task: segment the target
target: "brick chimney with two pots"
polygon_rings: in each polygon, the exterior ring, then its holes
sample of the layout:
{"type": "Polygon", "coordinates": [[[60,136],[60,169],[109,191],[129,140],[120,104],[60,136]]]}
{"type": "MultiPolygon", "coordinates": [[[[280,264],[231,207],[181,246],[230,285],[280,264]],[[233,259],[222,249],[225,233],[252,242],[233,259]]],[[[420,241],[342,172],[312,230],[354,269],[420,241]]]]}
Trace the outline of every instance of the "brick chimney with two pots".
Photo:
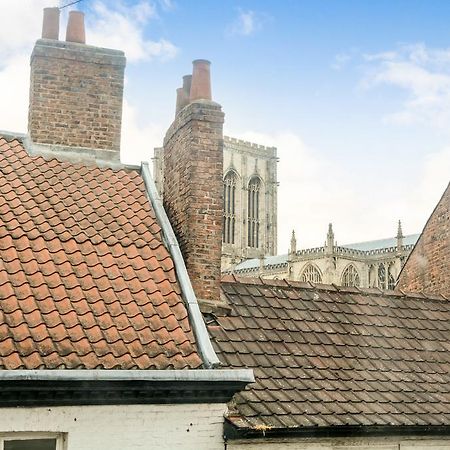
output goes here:
{"type": "Polygon", "coordinates": [[[210,61],[196,59],[193,63],[193,73],[183,77],[183,87],[177,89],[176,116],[164,139],[164,179],[163,183],[164,199],[164,206],[178,239],[194,289],[203,311],[220,301],[221,251],[223,211],[223,133],[224,114],[220,105],[211,100],[210,61]]]}
{"type": "Polygon", "coordinates": [[[84,162],[90,161],[113,165],[120,163],[120,145],[125,59],[123,51],[101,48],[85,44],[84,13],[72,10],[69,15],[65,41],[59,41],[59,28],[60,12],[58,8],[45,8],[42,33],[42,38],[37,41],[32,52],[28,132],[30,152],[47,154],[84,162]]]}

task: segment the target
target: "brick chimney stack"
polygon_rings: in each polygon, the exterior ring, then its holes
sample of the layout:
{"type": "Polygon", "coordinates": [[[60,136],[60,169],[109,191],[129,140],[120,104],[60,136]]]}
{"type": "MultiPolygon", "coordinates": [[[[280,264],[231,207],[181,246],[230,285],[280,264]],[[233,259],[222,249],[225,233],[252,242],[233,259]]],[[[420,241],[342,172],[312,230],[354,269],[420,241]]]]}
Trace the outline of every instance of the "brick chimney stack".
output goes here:
{"type": "Polygon", "coordinates": [[[85,45],[84,14],[77,11],[70,12],[66,36],[66,41],[59,41],[59,8],[45,8],[44,14],[42,38],[36,42],[31,57],[31,68],[29,118],[28,129],[30,145],[35,152],[63,155],[77,155],[76,160],[97,161],[114,164],[120,162],[120,143],[125,57],[122,51],[101,48],[85,45]]]}
{"type": "Polygon", "coordinates": [[[223,208],[223,131],[224,114],[220,105],[211,100],[210,63],[204,60],[196,60],[193,64],[192,84],[189,76],[184,77],[184,92],[189,88],[190,102],[178,110],[174,121],[166,134],[164,141],[164,205],[178,239],[195,292],[201,304],[219,302],[220,298],[220,279],[223,208]]]}

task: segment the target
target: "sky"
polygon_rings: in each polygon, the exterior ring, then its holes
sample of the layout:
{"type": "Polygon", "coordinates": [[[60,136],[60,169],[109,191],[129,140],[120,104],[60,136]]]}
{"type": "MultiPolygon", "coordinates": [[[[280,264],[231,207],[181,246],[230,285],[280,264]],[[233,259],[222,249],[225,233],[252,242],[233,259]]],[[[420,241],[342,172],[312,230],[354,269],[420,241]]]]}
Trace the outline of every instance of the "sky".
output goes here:
{"type": "MultiPolygon", "coordinates": [[[[121,160],[127,164],[151,159],[154,147],[160,146],[166,131],[174,117],[176,88],[181,85],[182,76],[192,71],[192,60],[201,58],[211,60],[213,99],[222,105],[225,115],[224,134],[277,148],[279,189],[278,206],[278,253],[287,253],[291,231],[295,229],[298,248],[323,245],[329,221],[333,223],[336,241],[340,244],[395,236],[399,218],[405,235],[420,232],[450,179],[450,3],[446,0],[251,0],[85,0],[63,10],[60,39],[64,39],[68,10],[76,8],[86,13],[86,39],[88,44],[124,50],[127,56],[122,133],[121,160]]],[[[0,130],[26,132],[29,82],[29,59],[35,40],[40,37],[43,7],[66,5],[70,0],[0,0],[2,23],[0,31],[0,130]]]]}

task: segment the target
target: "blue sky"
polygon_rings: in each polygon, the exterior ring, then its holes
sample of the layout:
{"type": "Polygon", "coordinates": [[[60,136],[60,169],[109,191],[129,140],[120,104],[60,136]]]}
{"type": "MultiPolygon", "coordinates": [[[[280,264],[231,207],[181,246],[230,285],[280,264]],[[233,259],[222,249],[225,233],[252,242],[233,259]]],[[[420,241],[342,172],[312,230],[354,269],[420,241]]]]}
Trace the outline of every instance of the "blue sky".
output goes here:
{"type": "MultiPolygon", "coordinates": [[[[192,59],[205,58],[212,61],[213,96],[223,107],[226,114],[225,134],[278,147],[280,192],[279,197],[279,252],[287,251],[290,230],[296,229],[299,247],[322,245],[329,221],[334,223],[336,239],[341,243],[392,236],[395,232],[397,219],[402,219],[405,233],[419,232],[450,179],[450,48],[450,1],[291,0],[279,1],[121,0],[84,0],[76,6],[87,14],[87,43],[125,49],[128,59],[126,81],[122,159],[128,163],[151,158],[152,148],[160,144],[174,114],[175,90],[180,84],[182,75],[190,72],[192,59]]],[[[11,28],[0,32],[0,56],[4,62],[0,67],[0,95],[18,103],[17,111],[0,114],[0,128],[26,130],[27,74],[24,64],[39,33],[42,7],[54,5],[56,0],[0,0],[2,12],[11,14],[11,28]],[[16,36],[13,27],[24,30],[24,22],[31,36],[16,36]],[[16,84],[14,97],[6,91],[7,82],[16,84]]]]}

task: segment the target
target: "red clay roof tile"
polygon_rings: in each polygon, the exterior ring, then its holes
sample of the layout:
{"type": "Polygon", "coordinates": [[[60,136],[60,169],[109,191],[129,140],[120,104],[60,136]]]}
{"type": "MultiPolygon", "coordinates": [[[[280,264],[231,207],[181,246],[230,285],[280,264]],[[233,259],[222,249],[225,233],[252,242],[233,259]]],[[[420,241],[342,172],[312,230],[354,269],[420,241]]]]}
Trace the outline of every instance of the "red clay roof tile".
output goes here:
{"type": "Polygon", "coordinates": [[[172,259],[162,243],[159,226],[145,192],[143,181],[137,172],[87,167],[29,156],[19,141],[0,138],[0,369],[112,368],[125,369],[168,369],[199,368],[201,364],[176,277],[172,259]]]}

